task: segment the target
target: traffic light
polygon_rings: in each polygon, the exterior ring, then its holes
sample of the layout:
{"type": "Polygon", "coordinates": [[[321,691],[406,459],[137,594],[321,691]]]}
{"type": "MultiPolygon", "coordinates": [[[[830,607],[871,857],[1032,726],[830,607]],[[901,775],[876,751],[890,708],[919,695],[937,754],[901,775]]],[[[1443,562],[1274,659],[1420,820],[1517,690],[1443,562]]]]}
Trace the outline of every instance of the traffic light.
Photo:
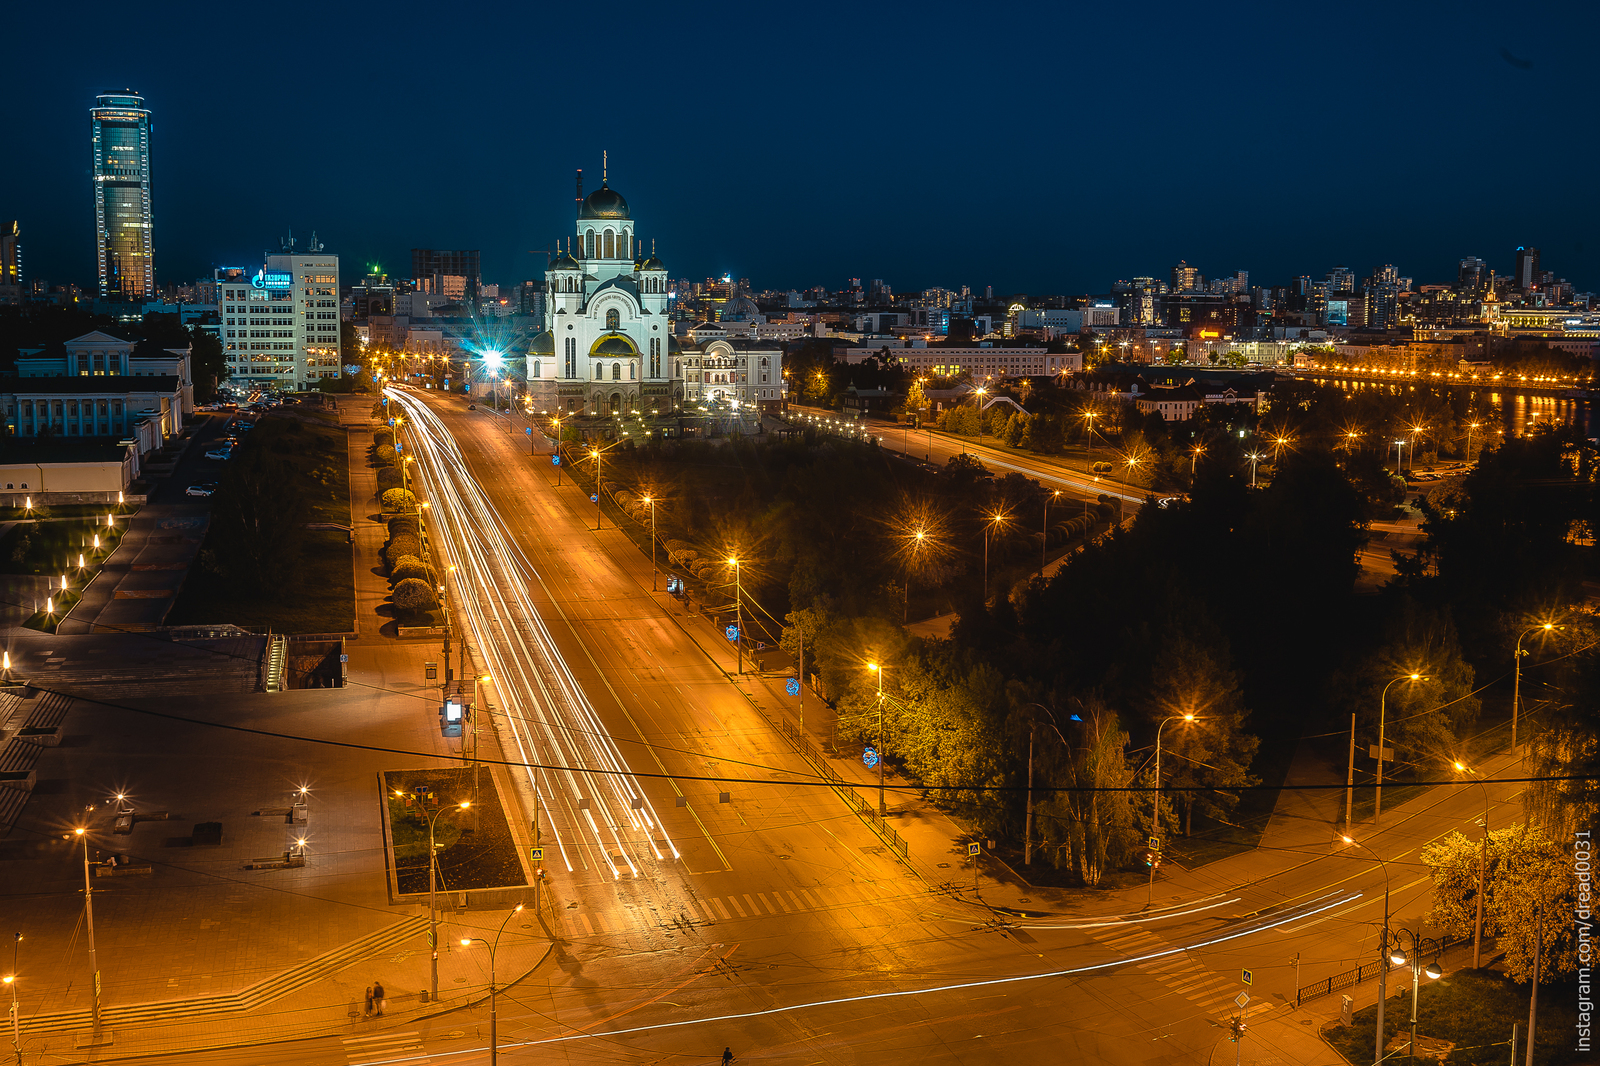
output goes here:
{"type": "Polygon", "coordinates": [[[1230,1042],[1238,1042],[1244,1034],[1246,1029],[1246,1024],[1242,1019],[1235,1017],[1230,1021],[1230,1042]]]}
{"type": "Polygon", "coordinates": [[[1147,867],[1154,868],[1157,861],[1155,853],[1151,850],[1147,850],[1144,855],[1144,862],[1147,867]]]}

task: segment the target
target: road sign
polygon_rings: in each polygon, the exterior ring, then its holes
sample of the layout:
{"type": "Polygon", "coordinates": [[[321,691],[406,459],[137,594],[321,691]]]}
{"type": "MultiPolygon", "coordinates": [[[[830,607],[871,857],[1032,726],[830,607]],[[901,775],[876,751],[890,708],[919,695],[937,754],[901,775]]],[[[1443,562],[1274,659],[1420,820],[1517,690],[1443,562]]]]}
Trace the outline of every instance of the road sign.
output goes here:
{"type": "Polygon", "coordinates": [[[1234,999],[1235,1004],[1242,1008],[1246,1006],[1250,1000],[1249,994],[1242,992],[1234,999]]]}
{"type": "Polygon", "coordinates": [[[981,849],[981,845],[977,842],[972,842],[967,845],[967,854],[974,857],[979,856],[981,849]]]}
{"type": "Polygon", "coordinates": [[[798,679],[792,677],[786,680],[786,692],[791,696],[798,696],[800,692],[800,683],[798,679]]]}
{"type": "Polygon", "coordinates": [[[591,494],[590,498],[591,502],[599,503],[597,494],[591,494]]]}
{"type": "Polygon", "coordinates": [[[435,946],[435,933],[430,930],[426,935],[425,939],[429,947],[431,948],[435,946]]]}
{"type": "Polygon", "coordinates": [[[1253,974],[1251,970],[1247,969],[1243,969],[1241,972],[1241,982],[1245,985],[1250,987],[1253,983],[1253,974]]]}
{"type": "Polygon", "coordinates": [[[1159,851],[1161,847],[1161,840],[1157,837],[1153,836],[1149,838],[1148,846],[1152,849],[1159,851]]]}
{"type": "Polygon", "coordinates": [[[534,862],[542,862],[544,850],[542,847],[530,847],[530,859],[534,862]]]}
{"type": "Polygon", "coordinates": [[[739,628],[735,625],[728,625],[725,630],[726,639],[732,642],[737,641],[739,637],[739,628]]]}
{"type": "Polygon", "coordinates": [[[341,653],[338,660],[342,663],[348,663],[349,658],[347,653],[341,653]]]}
{"type": "MultiPolygon", "coordinates": [[[[1395,748],[1383,748],[1381,759],[1390,762],[1395,761],[1395,748]]],[[[1380,758],[1378,745],[1369,745],[1369,756],[1376,760],[1380,758]]]]}
{"type": "Polygon", "coordinates": [[[525,435],[526,435],[531,437],[532,433],[532,427],[525,427],[525,435]]]}
{"type": "Polygon", "coordinates": [[[862,758],[864,763],[869,769],[877,766],[880,760],[877,751],[873,748],[869,746],[864,748],[862,758]]]}
{"type": "Polygon", "coordinates": [[[382,397],[382,405],[387,406],[390,402],[388,397],[382,397]]]}
{"type": "Polygon", "coordinates": [[[391,417],[388,420],[388,425],[392,428],[395,424],[395,419],[391,417]]]}
{"type": "Polygon", "coordinates": [[[561,458],[559,454],[553,454],[551,456],[552,465],[557,466],[561,466],[561,458]]]}

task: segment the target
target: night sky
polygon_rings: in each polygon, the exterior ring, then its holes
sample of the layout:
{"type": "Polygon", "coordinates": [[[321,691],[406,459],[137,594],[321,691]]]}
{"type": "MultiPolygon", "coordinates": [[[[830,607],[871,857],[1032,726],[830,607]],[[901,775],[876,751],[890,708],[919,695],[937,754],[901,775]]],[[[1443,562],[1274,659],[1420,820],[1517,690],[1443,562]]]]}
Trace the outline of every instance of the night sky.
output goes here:
{"type": "Polygon", "coordinates": [[[8,18],[7,164],[0,172],[0,218],[22,221],[26,276],[89,284],[94,276],[88,111],[97,92],[133,87],[152,109],[157,278],[163,285],[208,274],[214,264],[254,264],[290,228],[340,254],[347,283],[370,261],[407,276],[410,247],[482,248],[485,280],[510,282],[542,275],[545,248],[572,233],[574,168],[597,186],[602,149],[610,149],[610,177],[674,277],[745,276],[761,289],[883,278],[897,291],[966,284],[1002,293],[1105,292],[1116,278],[1167,274],[1180,257],[1212,277],[1249,269],[1253,284],[1280,284],[1345,263],[1364,276],[1385,261],[1421,282],[1453,280],[1457,259],[1476,254],[1507,274],[1519,243],[1541,247],[1544,266],[1588,290],[1600,284],[1592,48],[1600,8],[1591,3],[1505,4],[748,4],[319,4],[215,5],[20,5],[8,18]]]}

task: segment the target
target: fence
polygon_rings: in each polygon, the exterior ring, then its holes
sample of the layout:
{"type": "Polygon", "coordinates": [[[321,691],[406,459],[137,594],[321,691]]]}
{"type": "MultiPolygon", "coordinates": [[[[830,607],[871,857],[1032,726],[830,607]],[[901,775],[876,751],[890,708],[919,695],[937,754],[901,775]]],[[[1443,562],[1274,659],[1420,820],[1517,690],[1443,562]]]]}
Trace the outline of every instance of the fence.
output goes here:
{"type": "MultiPolygon", "coordinates": [[[[1365,964],[1309,985],[1299,987],[1296,992],[1295,1005],[1299,1006],[1305,1001],[1321,997],[1358,984],[1375,976],[1386,966],[1391,969],[1398,968],[1386,958],[1365,964]]],[[[1453,937],[1442,940],[1439,952],[1441,956],[1450,949],[1470,942],[1471,937],[1453,937]]]]}
{"type": "Polygon", "coordinates": [[[798,754],[849,803],[857,815],[892,849],[904,860],[909,861],[908,844],[893,827],[887,824],[872,804],[862,799],[855,789],[828,766],[824,755],[796,725],[781,713],[776,716],[776,724],[798,754]]]}

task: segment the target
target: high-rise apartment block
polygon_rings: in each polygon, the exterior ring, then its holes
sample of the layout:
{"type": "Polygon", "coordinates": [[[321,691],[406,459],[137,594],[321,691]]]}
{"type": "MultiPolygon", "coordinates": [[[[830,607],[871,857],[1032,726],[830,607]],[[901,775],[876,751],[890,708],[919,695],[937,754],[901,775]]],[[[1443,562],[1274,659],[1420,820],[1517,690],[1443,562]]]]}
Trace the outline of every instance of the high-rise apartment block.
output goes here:
{"type": "Polygon", "coordinates": [[[220,293],[222,341],[230,378],[237,382],[288,389],[312,388],[322,378],[337,378],[341,372],[339,271],[338,256],[325,253],[268,255],[264,266],[252,274],[245,268],[220,268],[216,276],[220,293]]]}
{"type": "Polygon", "coordinates": [[[147,301],[155,296],[150,145],[151,121],[142,97],[129,91],[99,95],[91,112],[92,159],[96,220],[97,263],[100,297],[147,301]]]}
{"type": "Polygon", "coordinates": [[[1516,264],[1514,276],[1514,282],[1517,288],[1524,290],[1531,289],[1540,283],[1541,277],[1539,248],[1519,247],[1516,252],[1516,264]]]}
{"type": "Polygon", "coordinates": [[[1180,260],[1179,264],[1173,268],[1171,275],[1171,291],[1176,292],[1188,292],[1198,290],[1202,284],[1202,279],[1198,269],[1189,266],[1186,262],[1180,260]]]}
{"type": "Polygon", "coordinates": [[[19,222],[13,220],[0,229],[0,306],[18,306],[22,300],[22,264],[19,222]]]}
{"type": "Polygon", "coordinates": [[[440,280],[430,285],[428,290],[459,298],[476,299],[478,287],[481,281],[480,250],[442,250],[412,248],[412,280],[417,286],[436,277],[440,280]]]}

